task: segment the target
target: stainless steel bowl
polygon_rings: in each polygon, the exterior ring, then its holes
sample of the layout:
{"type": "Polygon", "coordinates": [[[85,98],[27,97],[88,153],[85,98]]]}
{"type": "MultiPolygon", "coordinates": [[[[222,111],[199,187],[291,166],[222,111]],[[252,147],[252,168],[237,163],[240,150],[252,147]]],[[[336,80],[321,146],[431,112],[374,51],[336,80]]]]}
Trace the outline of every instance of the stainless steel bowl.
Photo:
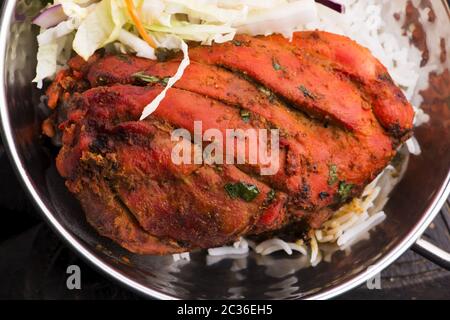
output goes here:
{"type": "MultiPolygon", "coordinates": [[[[361,242],[354,246],[348,255],[343,252],[335,254],[331,263],[323,263],[314,268],[303,268],[307,263],[305,258],[294,257],[288,258],[282,255],[266,258],[257,257],[251,254],[248,258],[239,260],[223,260],[209,265],[204,253],[191,254],[192,261],[188,263],[174,263],[172,257],[139,256],[128,253],[110,241],[101,237],[86,223],[79,205],[67,191],[54,166],[54,158],[42,144],[40,137],[40,123],[45,115],[44,108],[39,108],[41,94],[31,82],[34,76],[36,51],[35,35],[38,30],[22,19],[22,15],[31,16],[37,12],[36,0],[6,0],[3,6],[0,40],[0,104],[3,140],[25,189],[54,230],[84,258],[114,279],[150,297],[165,299],[231,299],[249,298],[256,299],[297,299],[301,298],[318,299],[331,298],[355,287],[374,276],[394,261],[417,241],[438,212],[450,192],[450,119],[448,110],[436,108],[426,110],[431,116],[432,122],[417,129],[416,135],[423,149],[422,156],[411,158],[404,178],[394,192],[386,208],[388,219],[372,233],[370,240],[361,242]]],[[[442,265],[448,262],[448,256],[421,239],[418,248],[433,256],[440,255],[442,265]]],[[[444,2],[433,1],[438,10],[449,10],[444,2]]],[[[448,22],[443,28],[449,28],[448,22]]]]}

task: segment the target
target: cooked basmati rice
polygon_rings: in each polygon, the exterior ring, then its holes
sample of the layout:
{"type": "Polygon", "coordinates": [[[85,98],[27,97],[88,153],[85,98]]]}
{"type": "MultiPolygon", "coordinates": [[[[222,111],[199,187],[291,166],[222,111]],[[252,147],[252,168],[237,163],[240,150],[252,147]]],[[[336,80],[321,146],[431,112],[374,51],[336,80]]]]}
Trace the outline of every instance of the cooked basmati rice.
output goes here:
{"type": "Polygon", "coordinates": [[[248,243],[245,239],[241,237],[238,241],[233,244],[233,246],[227,246],[216,248],[214,248],[208,249],[208,255],[212,256],[233,255],[240,255],[245,254],[249,252],[249,247],[248,243]]]}
{"type": "Polygon", "coordinates": [[[173,254],[173,259],[175,262],[183,260],[190,261],[190,256],[189,252],[185,252],[187,253],[173,254]]]}
{"type": "Polygon", "coordinates": [[[410,139],[406,141],[406,146],[407,146],[410,153],[417,156],[421,154],[421,149],[419,144],[416,138],[415,137],[411,137],[410,139]]]}
{"type": "Polygon", "coordinates": [[[282,240],[278,238],[274,238],[265,241],[256,246],[254,250],[257,253],[261,255],[269,255],[275,252],[279,251],[283,251],[289,255],[291,255],[295,251],[299,252],[305,255],[307,254],[307,249],[304,245],[297,243],[289,243],[282,240]]]}

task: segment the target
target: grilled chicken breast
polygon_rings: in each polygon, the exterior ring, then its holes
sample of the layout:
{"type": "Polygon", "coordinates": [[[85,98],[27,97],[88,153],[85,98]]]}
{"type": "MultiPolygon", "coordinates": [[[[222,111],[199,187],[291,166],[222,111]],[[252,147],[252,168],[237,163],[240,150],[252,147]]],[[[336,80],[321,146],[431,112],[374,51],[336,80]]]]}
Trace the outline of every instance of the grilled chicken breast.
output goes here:
{"type": "MultiPolygon", "coordinates": [[[[87,62],[76,56],[69,63],[70,69],[62,71],[48,89],[49,106],[56,109],[55,114],[45,124],[47,133],[50,122],[63,132],[63,145],[57,159],[57,166],[68,187],[79,199],[90,223],[103,235],[112,239],[131,251],[144,254],[165,254],[224,245],[242,236],[272,232],[298,221],[317,229],[337,207],[359,194],[389,163],[395,155],[397,147],[412,134],[414,111],[385,68],[369,51],[346,37],[318,31],[296,33],[292,42],[278,35],[263,37],[238,36],[231,42],[209,46],[197,46],[190,49],[191,64],[154,113],[144,121],[139,121],[143,109],[164,89],[165,79],[175,74],[181,58],[176,55],[162,61],[153,61],[129,55],[96,55],[87,62]],[[170,137],[174,129],[183,128],[194,134],[194,121],[202,121],[202,130],[215,129],[226,135],[227,129],[279,129],[279,169],[275,175],[259,175],[264,164],[215,165],[175,164],[171,161],[171,153],[176,143],[170,137]],[[227,188],[239,184],[259,192],[250,199],[231,197],[227,188]]],[[[239,150],[230,156],[240,157],[239,150]]]]}

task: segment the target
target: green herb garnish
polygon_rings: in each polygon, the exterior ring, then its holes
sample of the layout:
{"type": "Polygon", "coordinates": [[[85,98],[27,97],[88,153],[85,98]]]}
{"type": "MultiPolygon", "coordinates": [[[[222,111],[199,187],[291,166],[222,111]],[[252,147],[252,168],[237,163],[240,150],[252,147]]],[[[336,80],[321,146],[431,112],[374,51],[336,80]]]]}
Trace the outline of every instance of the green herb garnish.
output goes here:
{"type": "Polygon", "coordinates": [[[269,203],[273,201],[275,198],[276,194],[275,190],[271,189],[267,194],[267,198],[266,199],[268,203],[269,201],[269,203]]]}
{"type": "Polygon", "coordinates": [[[242,42],[237,40],[233,40],[232,42],[234,45],[239,47],[242,46],[242,42]]]}
{"type": "Polygon", "coordinates": [[[271,93],[272,92],[268,89],[262,86],[261,86],[258,88],[260,92],[261,92],[268,97],[273,94],[271,93]]]}
{"type": "Polygon", "coordinates": [[[145,82],[155,84],[160,82],[161,80],[159,77],[148,75],[143,72],[139,72],[132,75],[135,78],[145,82]]]}
{"type": "Polygon", "coordinates": [[[120,60],[129,64],[131,63],[130,57],[128,55],[124,54],[119,54],[115,56],[120,60]]]}
{"type": "Polygon", "coordinates": [[[266,198],[263,203],[263,206],[267,207],[273,202],[276,197],[276,191],[272,189],[267,193],[266,198]]]}
{"type": "Polygon", "coordinates": [[[170,77],[165,77],[161,79],[160,83],[164,85],[165,86],[167,86],[170,79],[170,77]]]}
{"type": "Polygon", "coordinates": [[[339,185],[338,193],[340,197],[341,201],[345,201],[349,198],[351,191],[352,190],[354,186],[352,184],[348,184],[344,181],[341,181],[339,185]]]}
{"type": "Polygon", "coordinates": [[[332,164],[330,165],[329,166],[329,172],[328,185],[333,185],[338,182],[337,167],[336,165],[332,164]]]}
{"type": "Polygon", "coordinates": [[[240,193],[240,197],[244,200],[248,202],[250,202],[256,198],[259,194],[260,192],[258,188],[254,185],[247,184],[243,183],[240,183],[239,186],[240,193]]]}
{"type": "Polygon", "coordinates": [[[247,202],[251,202],[252,201],[258,196],[260,192],[257,186],[241,182],[239,182],[234,184],[230,183],[229,183],[225,185],[225,189],[230,197],[234,199],[240,198],[247,202]]]}
{"type": "Polygon", "coordinates": [[[233,184],[229,183],[225,185],[225,189],[230,197],[233,199],[235,199],[239,197],[239,188],[237,184],[233,184]]]}
{"type": "Polygon", "coordinates": [[[283,67],[281,66],[276,58],[273,58],[272,61],[273,68],[277,71],[279,71],[283,70],[283,67]]]}
{"type": "Polygon", "coordinates": [[[301,85],[299,88],[299,89],[303,94],[305,98],[310,98],[308,99],[314,100],[316,99],[315,95],[306,88],[305,86],[301,85]]]}
{"type": "Polygon", "coordinates": [[[267,96],[267,97],[271,103],[273,103],[275,99],[275,95],[271,92],[272,91],[262,86],[260,86],[259,85],[258,90],[266,96],[267,96]]]}
{"type": "Polygon", "coordinates": [[[250,120],[251,113],[247,110],[245,110],[241,109],[240,111],[240,115],[242,119],[245,123],[248,123],[250,120]]]}
{"type": "Polygon", "coordinates": [[[132,75],[135,78],[144,82],[154,84],[161,84],[165,86],[167,86],[170,79],[170,77],[166,77],[162,78],[156,76],[148,75],[143,72],[139,72],[132,75]]]}

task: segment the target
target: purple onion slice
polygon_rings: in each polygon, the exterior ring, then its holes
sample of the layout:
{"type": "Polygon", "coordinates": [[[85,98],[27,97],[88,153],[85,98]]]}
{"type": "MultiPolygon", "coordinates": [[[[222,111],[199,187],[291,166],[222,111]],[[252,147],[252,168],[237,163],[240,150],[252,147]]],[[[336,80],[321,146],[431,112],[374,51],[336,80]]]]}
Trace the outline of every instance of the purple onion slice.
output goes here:
{"type": "Polygon", "coordinates": [[[45,9],[39,13],[39,15],[34,18],[32,22],[32,23],[37,25],[43,28],[49,28],[53,27],[57,25],[61,22],[66,20],[68,18],[64,12],[63,8],[61,4],[58,4],[45,9]]]}
{"type": "Polygon", "coordinates": [[[327,0],[315,0],[316,2],[328,7],[329,8],[343,14],[344,12],[345,14],[345,6],[337,1],[327,0]]]}

